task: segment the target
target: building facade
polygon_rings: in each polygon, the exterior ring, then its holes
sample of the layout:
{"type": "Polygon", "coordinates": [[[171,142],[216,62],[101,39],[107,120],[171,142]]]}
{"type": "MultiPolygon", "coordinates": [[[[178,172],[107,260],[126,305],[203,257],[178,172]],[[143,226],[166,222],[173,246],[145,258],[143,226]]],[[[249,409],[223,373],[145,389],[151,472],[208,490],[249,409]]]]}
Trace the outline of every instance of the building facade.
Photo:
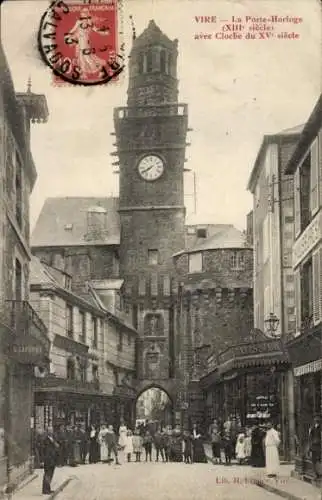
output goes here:
{"type": "Polygon", "coordinates": [[[31,431],[33,398],[34,366],[39,365],[47,365],[49,358],[49,344],[45,326],[29,303],[29,263],[31,257],[29,243],[29,198],[36,179],[36,171],[30,149],[30,122],[35,121],[41,122],[47,120],[48,112],[45,96],[32,93],[29,84],[27,93],[16,94],[4,52],[0,44],[0,66],[1,70],[0,93],[0,220],[0,327],[1,335],[0,358],[0,378],[1,394],[0,417],[0,488],[8,484],[13,486],[29,473],[33,466],[31,450],[31,431]]]}
{"type": "Polygon", "coordinates": [[[308,434],[315,414],[321,415],[321,396],[322,338],[321,334],[322,308],[322,286],[321,282],[322,256],[322,227],[321,223],[322,203],[322,98],[320,97],[300,136],[286,169],[287,174],[294,175],[294,226],[295,240],[293,244],[293,258],[292,262],[295,282],[296,324],[293,335],[288,344],[288,349],[293,368],[295,383],[295,396],[296,432],[299,444],[296,451],[296,470],[306,477],[313,477],[312,463],[308,453],[308,434]]]}
{"type": "Polygon", "coordinates": [[[207,359],[210,355],[216,358],[229,346],[248,336],[253,324],[253,299],[252,292],[253,250],[248,247],[243,233],[228,225],[219,227],[217,233],[187,250],[179,252],[174,258],[177,276],[180,287],[177,300],[176,315],[179,346],[177,348],[179,355],[177,361],[177,369],[184,383],[182,399],[187,408],[185,415],[190,424],[195,421],[200,425],[207,425],[214,416],[224,419],[231,413],[239,413],[238,401],[232,398],[219,408],[218,403],[222,380],[208,379],[209,384],[199,384],[200,380],[208,369],[207,359]],[[215,394],[211,403],[207,408],[203,392],[215,394]]]}
{"type": "MultiPolygon", "coordinates": [[[[295,127],[275,135],[265,136],[257,156],[248,184],[248,188],[253,195],[253,229],[254,251],[254,326],[265,333],[265,322],[270,314],[275,314],[279,321],[277,330],[274,334],[281,337],[284,342],[289,333],[295,329],[295,288],[292,264],[292,245],[294,241],[294,209],[293,176],[285,172],[285,166],[290,158],[303,126],[295,127]]],[[[276,388],[282,417],[279,422],[281,428],[283,440],[283,450],[285,458],[293,458],[295,450],[294,431],[294,403],[292,370],[283,365],[279,373],[279,380],[276,388]]]]}
{"type": "Polygon", "coordinates": [[[87,427],[91,424],[110,423],[118,427],[120,418],[124,417],[130,425],[132,422],[132,405],[134,394],[132,386],[135,364],[136,332],[113,313],[106,309],[89,285],[87,297],[76,295],[71,288],[72,278],[64,272],[44,264],[37,258],[33,256],[31,270],[31,303],[48,328],[48,333],[51,344],[51,363],[49,373],[38,372],[35,396],[35,430],[42,433],[47,425],[53,425],[56,430],[61,425],[72,425],[83,424],[87,427]]]}

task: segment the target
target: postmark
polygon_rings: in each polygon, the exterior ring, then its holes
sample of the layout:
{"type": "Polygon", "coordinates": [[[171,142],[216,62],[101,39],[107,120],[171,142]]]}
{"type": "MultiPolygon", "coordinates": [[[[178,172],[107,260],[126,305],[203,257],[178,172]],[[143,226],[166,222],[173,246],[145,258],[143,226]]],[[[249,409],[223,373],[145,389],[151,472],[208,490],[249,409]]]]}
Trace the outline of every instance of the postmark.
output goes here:
{"type": "Polygon", "coordinates": [[[68,0],[56,0],[51,4],[42,17],[39,28],[38,37],[38,44],[41,55],[44,61],[53,71],[55,83],[67,82],[78,85],[94,85],[103,84],[115,80],[124,68],[124,58],[118,49],[118,17],[117,0],[97,0],[93,2],[87,2],[68,0]]]}

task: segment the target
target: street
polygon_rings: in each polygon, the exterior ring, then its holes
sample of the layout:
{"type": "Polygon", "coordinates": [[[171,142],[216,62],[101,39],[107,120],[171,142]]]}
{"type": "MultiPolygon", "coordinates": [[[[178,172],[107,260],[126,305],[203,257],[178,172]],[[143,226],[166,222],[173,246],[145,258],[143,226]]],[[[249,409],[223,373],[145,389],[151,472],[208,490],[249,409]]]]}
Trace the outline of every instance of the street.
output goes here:
{"type": "Polygon", "coordinates": [[[257,477],[263,471],[255,471],[250,467],[233,465],[229,467],[209,464],[157,463],[124,463],[120,466],[100,464],[80,466],[70,472],[76,477],[56,498],[60,500],[107,500],[147,500],[152,498],[156,500],[211,500],[215,499],[230,500],[275,500],[280,497],[266,491],[252,483],[251,478],[257,477]]]}

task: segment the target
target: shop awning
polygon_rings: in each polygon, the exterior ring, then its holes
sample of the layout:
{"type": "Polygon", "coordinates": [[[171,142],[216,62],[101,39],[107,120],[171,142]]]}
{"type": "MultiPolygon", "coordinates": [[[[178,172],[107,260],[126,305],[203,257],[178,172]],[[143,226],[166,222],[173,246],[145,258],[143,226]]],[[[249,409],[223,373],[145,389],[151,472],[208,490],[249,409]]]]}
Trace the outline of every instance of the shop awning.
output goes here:
{"type": "Polygon", "coordinates": [[[287,353],[279,339],[268,339],[263,341],[248,343],[239,343],[241,344],[231,346],[218,355],[218,372],[220,375],[231,370],[250,367],[271,366],[276,364],[287,363],[289,362],[287,353]]]}

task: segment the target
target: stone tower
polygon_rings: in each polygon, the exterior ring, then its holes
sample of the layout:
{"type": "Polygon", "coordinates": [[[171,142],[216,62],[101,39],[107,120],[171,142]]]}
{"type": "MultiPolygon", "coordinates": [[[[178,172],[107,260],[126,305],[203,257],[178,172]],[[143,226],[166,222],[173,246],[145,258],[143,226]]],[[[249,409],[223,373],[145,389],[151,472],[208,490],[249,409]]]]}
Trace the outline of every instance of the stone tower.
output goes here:
{"type": "Polygon", "coordinates": [[[172,298],[173,254],[184,248],[184,232],[185,214],[183,181],[187,126],[187,105],[178,103],[177,57],[178,40],[171,41],[158,27],[153,20],[139,37],[134,40],[130,56],[129,71],[128,106],[114,109],[114,118],[117,152],[120,177],[119,208],[121,228],[120,261],[120,275],[125,281],[125,301],[132,307],[134,323],[139,332],[138,353],[138,378],[141,384],[141,390],[154,384],[165,388],[169,387],[169,381],[175,379],[175,356],[174,311],[172,298]]]}

